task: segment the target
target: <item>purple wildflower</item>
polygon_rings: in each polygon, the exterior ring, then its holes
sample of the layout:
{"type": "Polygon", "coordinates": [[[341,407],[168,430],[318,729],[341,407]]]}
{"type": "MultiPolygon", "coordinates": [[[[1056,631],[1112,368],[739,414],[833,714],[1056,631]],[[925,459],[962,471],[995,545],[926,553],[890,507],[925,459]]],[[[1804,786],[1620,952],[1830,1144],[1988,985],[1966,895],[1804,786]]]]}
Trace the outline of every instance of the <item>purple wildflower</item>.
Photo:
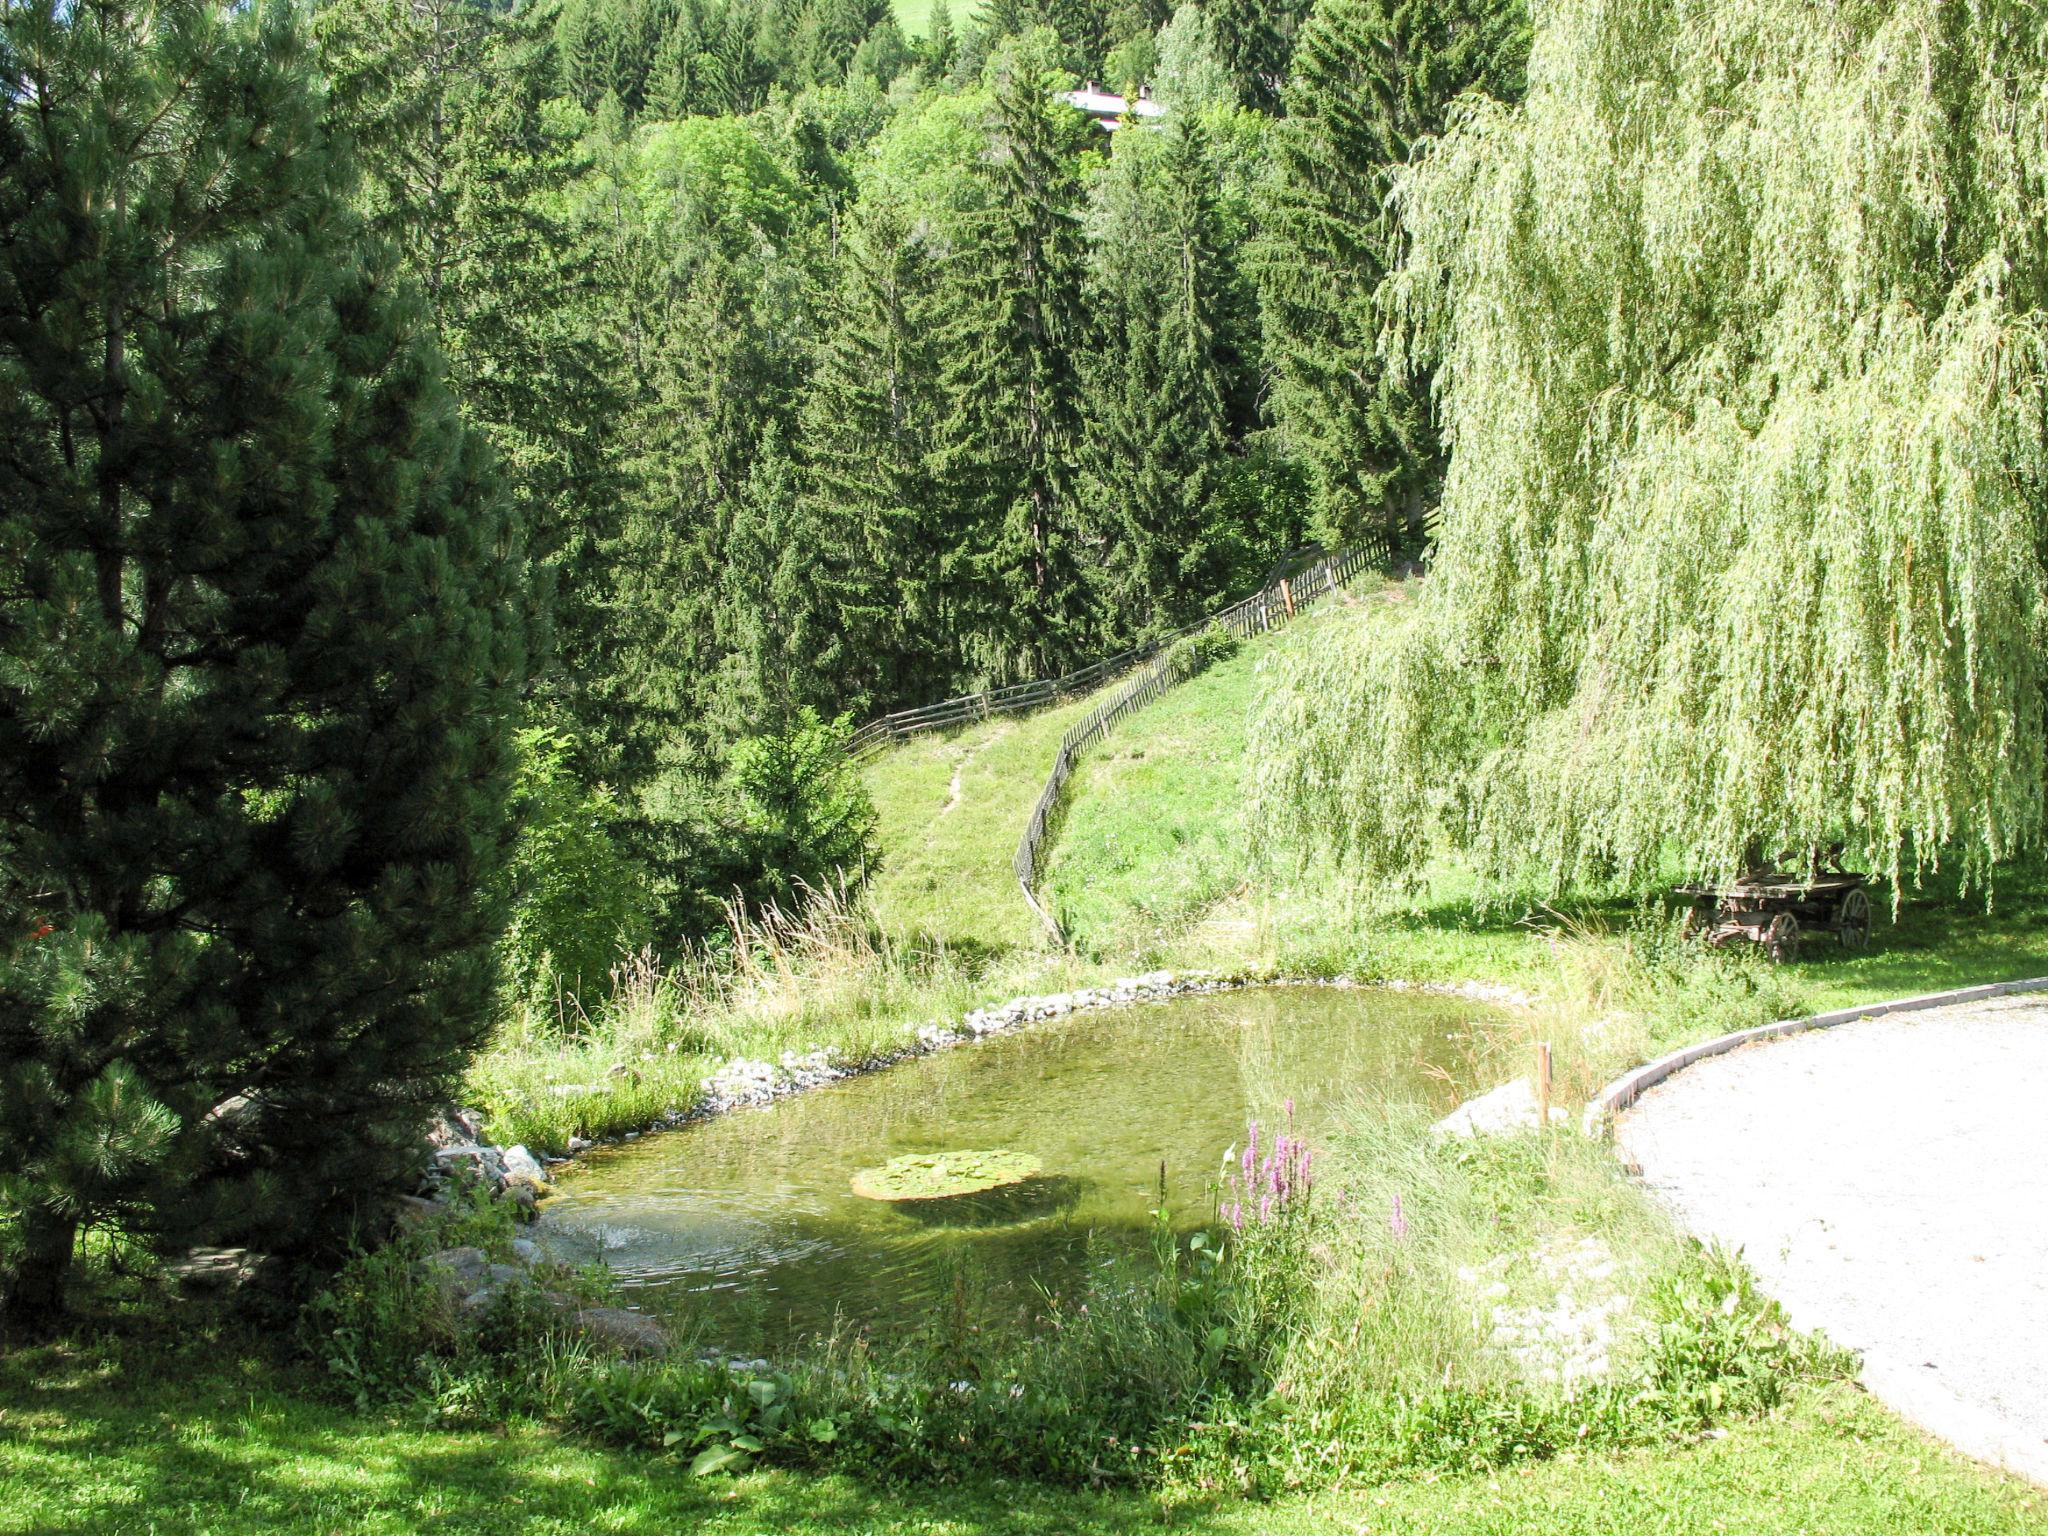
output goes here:
{"type": "Polygon", "coordinates": [[[1389,1224],[1392,1235],[1398,1240],[1405,1240],[1409,1229],[1400,1194],[1396,1192],[1393,1196],[1389,1224]]]}

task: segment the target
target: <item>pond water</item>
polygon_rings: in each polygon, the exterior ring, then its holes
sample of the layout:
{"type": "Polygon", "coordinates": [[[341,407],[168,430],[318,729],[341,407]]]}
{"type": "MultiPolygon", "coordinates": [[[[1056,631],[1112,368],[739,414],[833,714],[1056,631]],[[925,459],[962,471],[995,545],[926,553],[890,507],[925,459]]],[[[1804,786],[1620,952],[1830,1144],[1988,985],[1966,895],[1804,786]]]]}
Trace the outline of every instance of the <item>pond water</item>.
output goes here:
{"type": "Polygon", "coordinates": [[[1062,1292],[1118,1251],[1146,1252],[1163,1176],[1169,1208],[1183,1225],[1208,1218],[1221,1162],[1253,1118],[1272,1128],[1292,1099],[1296,1131],[1313,1141],[1352,1102],[1410,1101],[1443,1113],[1476,1088],[1477,1026],[1494,1011],[1459,999],[1364,989],[1297,987],[1238,991],[1074,1015],[676,1130],[589,1153],[546,1204],[538,1233],[557,1258],[604,1260],[634,1304],[699,1329],[705,1342],[740,1353],[765,1353],[839,1323],[893,1336],[919,1328],[942,1307],[968,1307],[977,1326],[1019,1327],[1043,1304],[1041,1289],[1062,1292]],[[1011,1150],[1037,1160],[1044,1176],[1004,1195],[903,1207],[854,1195],[852,1176],[902,1155],[967,1150],[1011,1150]]]}

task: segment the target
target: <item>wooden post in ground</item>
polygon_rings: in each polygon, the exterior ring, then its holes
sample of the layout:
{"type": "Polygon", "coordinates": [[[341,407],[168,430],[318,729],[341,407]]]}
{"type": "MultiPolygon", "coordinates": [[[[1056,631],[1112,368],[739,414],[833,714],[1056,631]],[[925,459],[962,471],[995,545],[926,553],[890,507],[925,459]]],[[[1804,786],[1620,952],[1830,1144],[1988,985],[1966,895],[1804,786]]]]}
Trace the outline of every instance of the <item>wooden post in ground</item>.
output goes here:
{"type": "Polygon", "coordinates": [[[1537,1046],[1536,1079],[1536,1089],[1539,1129],[1547,1131],[1550,1121],[1550,1112],[1552,1089],[1552,1045],[1548,1042],[1539,1042],[1537,1046]]]}
{"type": "Polygon", "coordinates": [[[1295,606],[1290,582],[1287,578],[1283,578],[1280,583],[1281,592],[1284,606],[1287,617],[1290,621],[1295,617],[1295,606]]]}

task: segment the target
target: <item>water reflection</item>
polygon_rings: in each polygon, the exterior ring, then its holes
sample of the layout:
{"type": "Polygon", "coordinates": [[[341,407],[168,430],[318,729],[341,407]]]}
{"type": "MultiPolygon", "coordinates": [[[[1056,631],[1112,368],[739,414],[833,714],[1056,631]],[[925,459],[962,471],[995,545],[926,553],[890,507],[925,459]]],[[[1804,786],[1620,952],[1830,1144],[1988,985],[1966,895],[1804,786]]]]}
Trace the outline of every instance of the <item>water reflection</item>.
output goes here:
{"type": "Polygon", "coordinates": [[[1488,1010],[1462,1000],[1358,990],[1282,987],[1079,1015],[662,1135],[593,1153],[547,1205],[540,1235],[563,1258],[603,1258],[640,1306],[673,1313],[728,1349],[764,1352],[839,1322],[882,1332],[917,1329],[941,1306],[968,1306],[980,1326],[1009,1327],[1115,1254],[1145,1247],[1164,1167],[1170,1207],[1184,1220],[1207,1214],[1215,1172],[1252,1117],[1274,1125],[1291,1097],[1299,1130],[1313,1137],[1347,1101],[1360,1096],[1450,1107],[1474,1081],[1472,1023],[1488,1010]],[[852,1195],[852,1173],[905,1154],[996,1147],[1037,1156],[1045,1177],[978,1208],[912,1211],[852,1195]]]}

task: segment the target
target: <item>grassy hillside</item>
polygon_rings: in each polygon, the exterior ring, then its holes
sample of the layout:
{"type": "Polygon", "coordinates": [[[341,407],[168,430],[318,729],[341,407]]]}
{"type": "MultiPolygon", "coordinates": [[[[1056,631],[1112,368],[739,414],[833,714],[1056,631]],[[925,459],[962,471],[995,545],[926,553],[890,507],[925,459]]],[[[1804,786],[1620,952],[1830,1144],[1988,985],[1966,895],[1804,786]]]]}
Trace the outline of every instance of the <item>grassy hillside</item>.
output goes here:
{"type": "Polygon", "coordinates": [[[1367,603],[1349,601],[1313,613],[1287,630],[1252,643],[1133,716],[1087,754],[1071,782],[1044,883],[1053,911],[1082,952],[1164,958],[1184,947],[1189,929],[1221,901],[1244,888],[1248,873],[1245,776],[1260,668],[1270,660],[1316,645],[1337,627],[1371,621],[1367,603]]]}
{"type": "MultiPolygon", "coordinates": [[[[928,33],[931,14],[935,0],[896,0],[895,12],[899,25],[907,36],[920,39],[928,33]]],[[[949,0],[949,6],[956,33],[963,22],[977,8],[975,0],[949,0]]]]}
{"type": "Polygon", "coordinates": [[[1046,944],[1048,935],[1023,901],[1013,873],[1013,854],[1065,731],[1099,702],[1099,694],[1031,715],[1003,717],[958,731],[917,738],[870,759],[862,771],[880,818],[876,840],[882,863],[868,886],[870,905],[883,930],[898,938],[937,940],[964,954],[999,953],[1046,944]]]}

